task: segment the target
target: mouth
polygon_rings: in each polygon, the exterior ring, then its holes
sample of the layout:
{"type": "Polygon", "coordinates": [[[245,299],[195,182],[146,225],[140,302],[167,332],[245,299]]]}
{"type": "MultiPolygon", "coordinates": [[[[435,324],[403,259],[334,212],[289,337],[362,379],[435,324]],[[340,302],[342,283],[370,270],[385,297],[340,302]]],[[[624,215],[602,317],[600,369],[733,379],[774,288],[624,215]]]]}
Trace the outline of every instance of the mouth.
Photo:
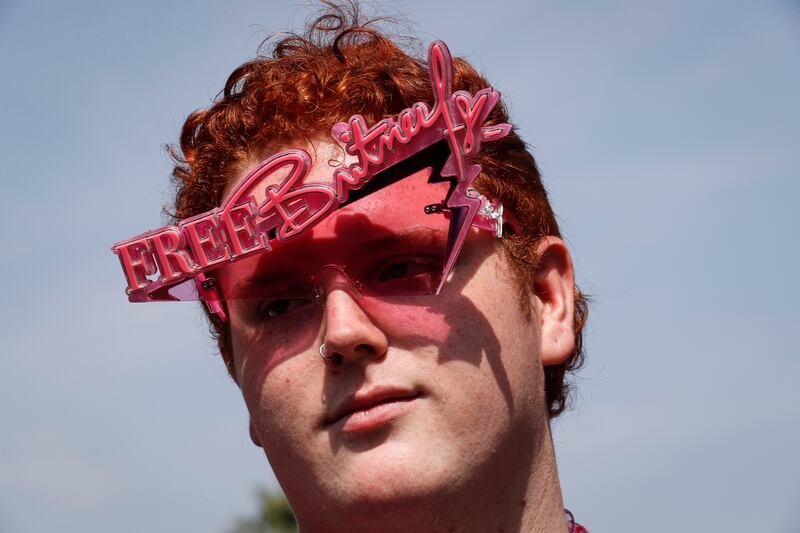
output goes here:
{"type": "Polygon", "coordinates": [[[362,432],[378,428],[410,411],[413,407],[414,402],[422,396],[421,391],[411,390],[386,390],[371,391],[365,394],[357,394],[348,398],[329,415],[325,419],[325,427],[339,426],[343,432],[362,432]]]}

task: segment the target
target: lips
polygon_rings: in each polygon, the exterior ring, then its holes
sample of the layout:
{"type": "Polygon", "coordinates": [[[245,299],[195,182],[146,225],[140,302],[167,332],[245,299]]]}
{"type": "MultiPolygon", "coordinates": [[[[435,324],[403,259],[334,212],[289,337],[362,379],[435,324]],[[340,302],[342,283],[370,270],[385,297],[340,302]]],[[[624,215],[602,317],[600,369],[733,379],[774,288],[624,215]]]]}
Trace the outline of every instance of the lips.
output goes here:
{"type": "Polygon", "coordinates": [[[381,387],[358,392],[349,396],[326,415],[324,421],[325,425],[331,425],[354,414],[368,413],[383,405],[409,402],[419,397],[422,393],[414,389],[387,387],[381,387]]]}

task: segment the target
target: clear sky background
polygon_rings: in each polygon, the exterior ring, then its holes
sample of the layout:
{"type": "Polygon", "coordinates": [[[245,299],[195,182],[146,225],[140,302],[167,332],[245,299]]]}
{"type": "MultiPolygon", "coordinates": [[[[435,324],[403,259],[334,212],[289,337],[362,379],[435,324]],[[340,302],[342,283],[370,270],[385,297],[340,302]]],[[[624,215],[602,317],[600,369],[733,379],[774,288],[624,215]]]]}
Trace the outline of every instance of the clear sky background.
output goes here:
{"type": "MultiPolygon", "coordinates": [[[[510,105],[512,117],[536,155],[576,261],[580,284],[594,299],[587,336],[588,364],[579,377],[576,409],[555,422],[554,431],[565,503],[595,533],[702,531],[790,533],[800,531],[800,360],[795,335],[798,328],[798,155],[800,151],[800,4],[795,1],[435,2],[428,0],[397,0],[388,9],[407,14],[424,43],[439,37],[485,72],[510,105]]],[[[186,114],[209,103],[232,69],[251,56],[269,32],[300,26],[306,12],[288,1],[60,2],[0,0],[0,284],[0,532],[221,532],[254,509],[253,488],[276,484],[261,453],[249,441],[243,402],[218,359],[197,304],[128,305],[120,266],[108,248],[114,242],[162,224],[160,209],[169,197],[169,162],[160,146],[176,140],[186,114]]]]}

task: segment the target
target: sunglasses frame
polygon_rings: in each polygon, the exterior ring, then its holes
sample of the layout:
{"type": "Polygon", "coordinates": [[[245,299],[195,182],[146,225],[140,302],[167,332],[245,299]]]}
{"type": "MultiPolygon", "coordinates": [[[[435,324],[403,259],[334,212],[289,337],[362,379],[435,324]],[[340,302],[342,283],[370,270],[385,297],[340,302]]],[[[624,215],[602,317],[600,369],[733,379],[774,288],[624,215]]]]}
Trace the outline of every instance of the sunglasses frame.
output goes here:
{"type": "Polygon", "coordinates": [[[333,139],[343,144],[346,152],[356,157],[356,162],[334,168],[331,184],[303,183],[313,165],[310,155],[302,149],[289,149],[275,154],[263,162],[231,191],[219,207],[165,227],[114,244],[111,251],[118,256],[127,281],[126,293],[130,302],[202,299],[210,311],[226,321],[226,314],[214,279],[207,274],[223,265],[255,254],[270,251],[272,240],[289,240],[313,227],[330,214],[385,185],[371,182],[375,177],[437,143],[446,142],[450,152],[436,178],[451,182],[443,202],[425,207],[428,213],[443,211],[450,219],[446,256],[438,293],[452,268],[471,225],[491,230],[501,237],[503,222],[502,205],[488,200],[470,187],[482,168],[472,161],[483,143],[501,139],[511,131],[511,124],[484,125],[489,114],[500,98],[500,93],[491,88],[482,89],[473,95],[466,91],[452,91],[453,72],[450,52],[442,41],[434,41],[428,49],[428,65],[434,105],[419,101],[394,117],[383,119],[369,128],[362,115],[354,115],[348,121],[335,124],[331,130],[333,139]],[[280,185],[267,185],[270,176],[289,172],[280,185]]]}

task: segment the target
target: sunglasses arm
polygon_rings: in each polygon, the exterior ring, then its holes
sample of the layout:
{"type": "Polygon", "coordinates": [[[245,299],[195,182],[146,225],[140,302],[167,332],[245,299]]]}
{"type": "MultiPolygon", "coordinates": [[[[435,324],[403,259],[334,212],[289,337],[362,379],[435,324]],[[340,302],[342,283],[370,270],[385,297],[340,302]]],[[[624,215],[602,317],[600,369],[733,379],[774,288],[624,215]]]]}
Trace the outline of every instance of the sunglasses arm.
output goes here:
{"type": "Polygon", "coordinates": [[[224,304],[219,292],[215,278],[207,276],[205,273],[200,273],[195,277],[195,281],[199,297],[205,304],[210,313],[216,315],[223,322],[227,322],[228,319],[224,304]]]}

